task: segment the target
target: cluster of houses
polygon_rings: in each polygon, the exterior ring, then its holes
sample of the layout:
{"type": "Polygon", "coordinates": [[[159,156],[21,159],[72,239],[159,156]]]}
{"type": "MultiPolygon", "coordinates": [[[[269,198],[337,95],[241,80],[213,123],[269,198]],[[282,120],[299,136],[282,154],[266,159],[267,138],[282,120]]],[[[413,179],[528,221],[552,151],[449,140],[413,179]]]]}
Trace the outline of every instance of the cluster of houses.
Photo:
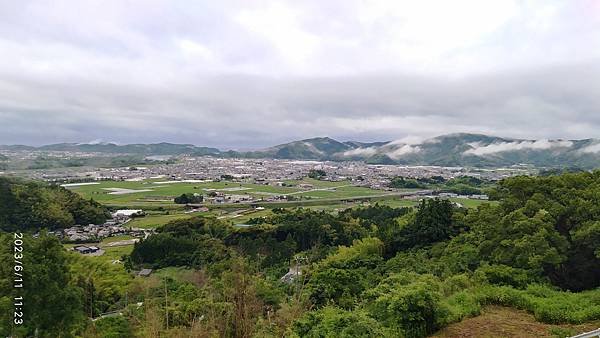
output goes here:
{"type": "Polygon", "coordinates": [[[470,199],[483,200],[487,200],[490,198],[486,195],[482,194],[462,195],[454,193],[450,193],[444,192],[438,194],[439,197],[448,198],[453,198],[470,199]]]}
{"type": "Polygon", "coordinates": [[[103,238],[119,235],[127,234],[136,237],[142,237],[145,235],[144,230],[133,229],[123,226],[130,221],[132,217],[144,215],[142,210],[118,210],[112,214],[112,218],[102,224],[77,225],[63,230],[61,234],[59,234],[64,240],[72,242],[87,242],[100,240],[103,238]]]}
{"type": "MultiPolygon", "coordinates": [[[[211,192],[203,198],[204,202],[214,204],[233,203],[237,203],[250,202],[257,201],[257,199],[251,195],[247,194],[230,194],[223,191],[219,191],[216,189],[204,189],[211,192]]],[[[241,187],[239,188],[227,188],[231,191],[239,191],[246,190],[249,188],[245,188],[241,187]]]]}

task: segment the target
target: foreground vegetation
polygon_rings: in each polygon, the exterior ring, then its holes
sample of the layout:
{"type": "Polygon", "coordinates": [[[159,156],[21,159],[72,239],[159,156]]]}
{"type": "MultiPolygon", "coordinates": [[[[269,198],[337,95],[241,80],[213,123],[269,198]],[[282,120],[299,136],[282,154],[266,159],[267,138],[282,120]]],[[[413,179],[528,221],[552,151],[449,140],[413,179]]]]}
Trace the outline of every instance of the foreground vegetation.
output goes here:
{"type": "MultiPolygon", "coordinates": [[[[416,208],[376,205],[331,212],[306,209],[275,209],[271,212],[248,220],[250,227],[236,227],[225,221],[210,217],[176,219],[157,229],[157,233],[135,244],[132,251],[122,257],[123,264],[78,256],[64,251],[56,239],[42,234],[39,238],[26,237],[27,294],[26,316],[30,319],[20,328],[0,327],[0,334],[32,335],[36,329],[44,336],[127,337],[217,337],[425,337],[451,324],[480,314],[486,307],[499,305],[525,311],[541,322],[554,325],[551,334],[564,334],[559,325],[578,324],[600,320],[600,172],[541,177],[515,177],[500,182],[489,194],[496,202],[470,209],[461,208],[447,200],[425,199],[416,208]],[[148,278],[136,277],[130,272],[152,267],[156,272],[148,278]],[[284,280],[279,279],[290,270],[303,272],[284,280]],[[87,320],[115,310],[123,314],[87,320]],[[49,279],[45,266],[52,266],[52,274],[49,279]],[[39,300],[44,297],[55,300],[51,304],[39,300]]],[[[11,236],[2,235],[0,301],[2,323],[10,322],[12,288],[9,281],[12,265],[11,236]]]]}
{"type": "Polygon", "coordinates": [[[87,200],[82,198],[77,194],[61,187],[48,185],[11,178],[0,177],[0,230],[7,231],[37,231],[41,229],[51,230],[64,228],[77,224],[102,224],[109,216],[107,210],[93,200],[87,200]]]}

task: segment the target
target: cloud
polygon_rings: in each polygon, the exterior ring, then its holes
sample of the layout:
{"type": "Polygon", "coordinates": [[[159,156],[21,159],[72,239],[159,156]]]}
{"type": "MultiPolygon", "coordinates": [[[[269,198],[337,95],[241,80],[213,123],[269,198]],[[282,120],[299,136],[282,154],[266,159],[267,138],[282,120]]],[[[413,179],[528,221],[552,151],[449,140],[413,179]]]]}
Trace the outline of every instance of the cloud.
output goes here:
{"type": "Polygon", "coordinates": [[[407,144],[391,151],[385,152],[386,155],[395,160],[400,158],[404,156],[405,155],[410,154],[417,153],[421,151],[421,148],[417,146],[412,146],[407,144]]]}
{"type": "Polygon", "coordinates": [[[393,141],[388,144],[392,145],[405,144],[414,145],[421,144],[426,141],[428,141],[422,136],[413,135],[409,135],[402,138],[393,141]]]}
{"type": "Polygon", "coordinates": [[[563,148],[572,146],[574,142],[561,140],[549,140],[541,139],[543,140],[529,141],[501,142],[482,146],[480,143],[473,143],[469,144],[472,148],[464,152],[465,155],[472,155],[483,156],[501,152],[505,152],[528,149],[535,150],[542,150],[554,148],[563,148]]]}
{"type": "Polygon", "coordinates": [[[600,11],[592,2],[535,0],[530,2],[457,0],[447,4],[436,1],[267,1],[174,2],[161,0],[122,2],[85,1],[71,1],[0,3],[0,143],[38,144],[108,139],[121,143],[168,141],[231,148],[260,148],[296,139],[326,135],[343,140],[372,141],[402,140],[399,143],[414,144],[419,140],[451,132],[477,132],[517,138],[586,138],[599,136],[600,118],[596,111],[600,104],[600,44],[589,43],[600,40],[600,11]]]}
{"type": "Polygon", "coordinates": [[[591,145],[590,145],[583,148],[579,150],[580,152],[585,153],[599,153],[600,151],[600,143],[596,143],[591,145]]]}
{"type": "Polygon", "coordinates": [[[368,147],[364,148],[357,148],[343,152],[342,154],[344,157],[363,156],[370,156],[375,155],[378,151],[377,147],[368,147]]]}

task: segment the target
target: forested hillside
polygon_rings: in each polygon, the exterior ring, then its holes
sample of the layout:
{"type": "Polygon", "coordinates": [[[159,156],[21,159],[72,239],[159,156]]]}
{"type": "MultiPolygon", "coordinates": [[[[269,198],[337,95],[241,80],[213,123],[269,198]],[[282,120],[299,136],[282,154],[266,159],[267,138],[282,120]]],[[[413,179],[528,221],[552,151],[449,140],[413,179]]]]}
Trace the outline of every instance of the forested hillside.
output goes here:
{"type": "Polygon", "coordinates": [[[0,230],[9,231],[19,230],[24,231],[35,230],[44,228],[50,230],[64,228],[77,224],[86,225],[91,223],[100,225],[109,216],[106,209],[92,200],[85,200],[75,193],[58,186],[52,186],[40,183],[12,178],[0,177],[0,230]]]}
{"type": "MultiPolygon", "coordinates": [[[[426,199],[416,208],[396,208],[374,205],[334,213],[304,209],[278,210],[270,217],[251,219],[249,227],[236,227],[219,219],[198,217],[172,222],[158,229],[158,233],[138,242],[130,255],[123,258],[127,270],[136,271],[142,268],[158,269],[155,276],[145,279],[117,271],[114,265],[86,267],[79,259],[64,260],[61,253],[50,256],[69,268],[71,295],[80,295],[70,314],[61,324],[67,332],[103,337],[203,337],[216,336],[241,337],[425,337],[450,324],[478,314],[488,305],[500,305],[528,311],[539,321],[551,324],[575,324],[600,320],[600,172],[544,177],[516,177],[501,181],[491,193],[497,204],[485,204],[476,209],[462,209],[447,200],[426,199]],[[92,323],[85,319],[87,313],[93,314],[121,308],[122,316],[104,318],[92,323]]],[[[27,239],[34,246],[54,247],[54,241],[43,236],[39,239],[27,239]]],[[[41,304],[35,311],[52,311],[52,306],[41,304]]],[[[47,327],[31,325],[28,332],[47,327]]],[[[9,263],[3,263],[2,269],[10,269],[9,263]]],[[[4,255],[0,261],[10,262],[4,255]]]]}
{"type": "Polygon", "coordinates": [[[368,143],[353,141],[342,142],[328,137],[319,137],[300,140],[277,145],[260,150],[248,151],[220,150],[215,148],[181,144],[162,143],[154,144],[132,144],[120,145],[109,143],[82,144],[68,143],[55,144],[38,147],[0,145],[0,150],[11,151],[66,152],[103,153],[113,155],[109,157],[103,157],[63,159],[55,157],[41,156],[32,161],[15,161],[10,165],[15,169],[26,168],[30,169],[88,165],[95,166],[112,166],[140,164],[151,161],[145,156],[154,155],[172,155],[211,156],[229,158],[264,158],[308,160],[359,161],[375,164],[390,164],[483,167],[497,167],[528,164],[537,167],[563,168],[567,166],[586,169],[597,168],[600,163],[599,139],[564,140],[560,139],[551,140],[543,139],[538,140],[505,138],[479,134],[457,133],[444,135],[424,140],[419,143],[406,143],[401,140],[368,143]]]}

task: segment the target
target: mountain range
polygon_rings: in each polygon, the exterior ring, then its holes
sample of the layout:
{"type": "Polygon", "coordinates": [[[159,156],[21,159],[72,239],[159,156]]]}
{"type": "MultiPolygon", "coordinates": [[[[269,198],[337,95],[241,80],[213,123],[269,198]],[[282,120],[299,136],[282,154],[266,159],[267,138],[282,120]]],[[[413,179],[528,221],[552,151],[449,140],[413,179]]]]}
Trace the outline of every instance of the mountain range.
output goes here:
{"type": "Polygon", "coordinates": [[[189,144],[174,144],[170,143],[117,145],[112,143],[101,143],[87,144],[65,143],[37,147],[23,146],[0,146],[0,150],[72,151],[147,155],[176,155],[187,154],[195,156],[202,156],[206,155],[222,157],[292,159],[305,160],[363,161],[373,164],[427,165],[450,166],[495,167],[523,164],[545,167],[569,167],[592,168],[600,167],[600,139],[565,140],[559,139],[551,140],[545,139],[535,140],[506,138],[477,134],[459,133],[439,136],[416,143],[396,141],[366,143],[351,141],[342,142],[328,137],[311,138],[278,145],[260,150],[244,152],[224,151],[214,148],[197,146],[189,144]]]}

